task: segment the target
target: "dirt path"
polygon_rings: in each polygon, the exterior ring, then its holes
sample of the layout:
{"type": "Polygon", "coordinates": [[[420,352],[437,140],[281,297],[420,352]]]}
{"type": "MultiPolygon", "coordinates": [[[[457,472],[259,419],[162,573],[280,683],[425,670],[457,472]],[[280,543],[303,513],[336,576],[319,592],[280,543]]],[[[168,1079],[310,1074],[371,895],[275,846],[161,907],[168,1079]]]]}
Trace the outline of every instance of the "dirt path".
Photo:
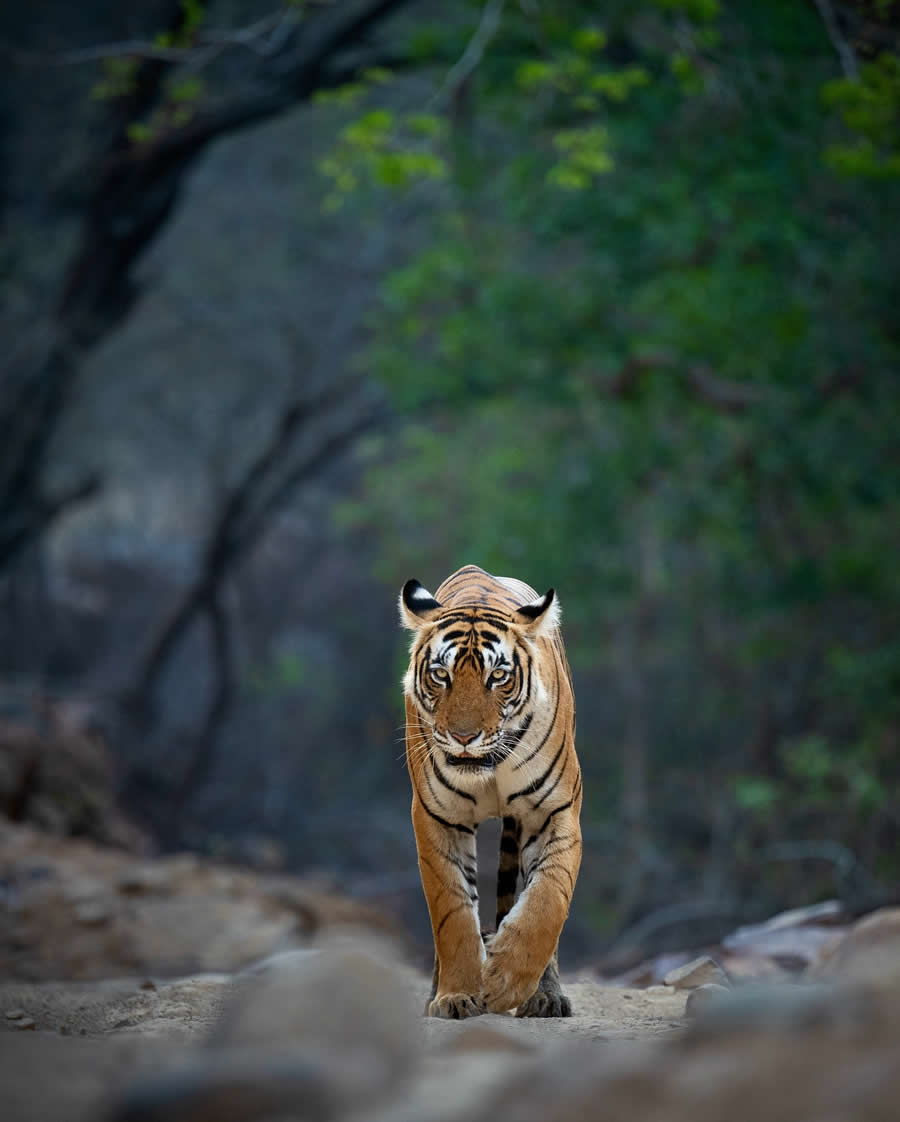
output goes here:
{"type": "MultiPolygon", "coordinates": [[[[233,987],[233,975],[209,974],[169,981],[130,979],[91,983],[0,983],[0,1084],[8,1122],[80,1122],[95,1119],[112,1086],[125,1083],[134,1075],[162,1070],[184,1053],[186,1045],[203,1043],[223,1014],[233,987]]],[[[503,1053],[531,1055],[554,1043],[578,1038],[601,1047],[611,1041],[631,1041],[675,1033],[683,1023],[685,996],[659,986],[646,990],[614,988],[583,981],[567,983],[574,1014],[571,1019],[542,1021],[490,1015],[462,1023],[423,1018],[418,1023],[424,1062],[409,1101],[432,1098],[434,1087],[457,1077],[445,1057],[459,1057],[460,1052],[494,1057],[479,1071],[478,1063],[468,1065],[471,1079],[494,1080],[498,1072],[497,1056],[503,1053]]],[[[402,974],[415,1007],[423,1007],[428,988],[427,979],[411,970],[402,974]]]]}
{"type": "MultiPolygon", "coordinates": [[[[7,1020],[5,1013],[21,1008],[38,1032],[69,1036],[108,1037],[117,1033],[150,1037],[166,1037],[180,1041],[201,1038],[220,1015],[231,984],[231,975],[212,974],[156,983],[145,978],[91,983],[31,983],[15,982],[0,984],[0,1013],[8,1024],[0,1026],[11,1030],[16,1022],[7,1020]]],[[[499,1028],[525,1040],[538,1040],[548,1036],[581,1037],[597,1040],[634,1039],[673,1031],[683,1023],[685,995],[661,986],[648,989],[626,989],[582,981],[565,983],[573,1006],[573,1017],[565,1019],[540,1020],[488,1015],[477,1019],[479,1024],[499,1028]]],[[[426,1046],[437,1045],[466,1024],[423,1017],[422,1030],[426,1046]]],[[[416,1004],[424,1004],[428,986],[424,978],[409,971],[409,982],[416,1004]]]]}
{"type": "Polygon", "coordinates": [[[429,981],[419,972],[398,964],[395,952],[370,936],[281,953],[237,974],[200,974],[171,981],[143,978],[89,983],[0,983],[0,1116],[4,1122],[262,1122],[277,1119],[387,1122],[580,1122],[602,1110],[605,1122],[759,1122],[820,1122],[825,1117],[877,1122],[896,1119],[900,1088],[900,911],[887,909],[857,924],[814,979],[786,984],[747,983],[722,990],[695,1022],[685,1019],[685,991],[659,986],[632,990],[583,981],[567,982],[574,1017],[543,1021],[490,1015],[458,1023],[421,1017],[429,981]]]}

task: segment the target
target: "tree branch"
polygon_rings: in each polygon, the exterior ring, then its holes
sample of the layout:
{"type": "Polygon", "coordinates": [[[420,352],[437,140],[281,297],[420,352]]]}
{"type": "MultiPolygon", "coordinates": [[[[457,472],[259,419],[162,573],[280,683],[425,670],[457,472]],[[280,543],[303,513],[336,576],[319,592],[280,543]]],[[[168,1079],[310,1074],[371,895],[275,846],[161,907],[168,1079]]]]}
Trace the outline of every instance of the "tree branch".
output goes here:
{"type": "Polygon", "coordinates": [[[464,86],[480,63],[488,45],[498,30],[506,0],[486,0],[479,22],[462,55],[447,74],[440,88],[429,101],[429,107],[438,103],[448,94],[455,97],[460,88],[464,86]]]}
{"type": "MultiPolygon", "coordinates": [[[[360,42],[372,25],[413,0],[368,0],[347,11],[348,5],[341,4],[339,14],[313,20],[289,61],[275,69],[270,62],[266,84],[206,110],[197,109],[190,121],[181,126],[167,125],[147,141],[136,144],[127,139],[127,130],[97,169],[97,183],[83,230],[81,242],[67,272],[57,314],[83,346],[92,344],[126,314],[135,295],[129,283],[132,265],[166,222],[176,202],[186,170],[203,149],[216,138],[272,117],[309,98],[315,91],[344,83],[384,57],[337,58],[345,49],[360,42]]],[[[139,113],[131,113],[125,126],[152,107],[152,99],[143,98],[139,113]]],[[[165,67],[162,62],[148,61],[144,68],[165,67]]],[[[157,84],[160,77],[156,70],[149,70],[157,84]]]]}
{"type": "Polygon", "coordinates": [[[213,616],[223,581],[270,527],[272,519],[301,485],[339,455],[378,418],[370,411],[340,427],[297,466],[278,479],[279,469],[304,429],[343,399],[359,382],[358,378],[336,383],[313,399],[288,405],[264,446],[226,498],[213,523],[196,579],[185,591],[175,609],[151,641],[135,675],[134,683],[124,699],[135,716],[143,723],[152,715],[154,690],[166,664],[197,617],[205,613],[213,616]]]}
{"type": "Polygon", "coordinates": [[[220,48],[241,47],[265,58],[283,47],[285,32],[299,25],[299,14],[295,9],[285,8],[269,15],[245,27],[229,30],[198,31],[194,36],[194,42],[189,46],[162,46],[158,43],[145,40],[125,40],[60,52],[40,52],[25,50],[0,40],[0,56],[7,58],[12,64],[22,66],[77,66],[118,58],[132,58],[168,62],[177,64],[211,60],[210,47],[220,48]]]}
{"type": "Polygon", "coordinates": [[[221,598],[221,593],[218,589],[206,604],[206,614],[209,622],[215,681],[213,692],[202,728],[197,736],[191,758],[179,784],[176,796],[171,803],[171,828],[175,827],[186,804],[194,793],[200,790],[211,774],[215,765],[220,732],[233,702],[236,689],[236,678],[228,617],[221,598]]]}
{"type": "Polygon", "coordinates": [[[839,57],[843,71],[847,77],[854,80],[858,79],[859,73],[856,58],[852,48],[844,38],[838,25],[838,21],[830,0],[814,0],[829,38],[839,57]]]}
{"type": "Polygon", "coordinates": [[[682,379],[696,396],[720,412],[739,413],[758,403],[762,395],[758,387],[721,378],[702,363],[683,365],[677,356],[668,352],[656,352],[649,354],[633,355],[628,358],[608,385],[608,392],[617,397],[626,398],[634,395],[647,375],[657,369],[666,369],[682,379]]]}

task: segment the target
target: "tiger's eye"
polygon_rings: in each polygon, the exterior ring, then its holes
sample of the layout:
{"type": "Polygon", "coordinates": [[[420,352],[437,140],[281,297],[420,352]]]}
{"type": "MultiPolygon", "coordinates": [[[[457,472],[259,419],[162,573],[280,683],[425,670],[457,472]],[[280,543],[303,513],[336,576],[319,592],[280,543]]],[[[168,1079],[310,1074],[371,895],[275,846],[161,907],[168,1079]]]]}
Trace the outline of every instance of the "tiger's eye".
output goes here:
{"type": "Polygon", "coordinates": [[[490,673],[489,678],[490,682],[498,683],[504,680],[508,677],[508,671],[501,668],[496,668],[490,673]]]}
{"type": "Polygon", "coordinates": [[[445,668],[439,666],[431,668],[430,673],[432,679],[442,684],[446,684],[449,680],[449,673],[445,668]]]}

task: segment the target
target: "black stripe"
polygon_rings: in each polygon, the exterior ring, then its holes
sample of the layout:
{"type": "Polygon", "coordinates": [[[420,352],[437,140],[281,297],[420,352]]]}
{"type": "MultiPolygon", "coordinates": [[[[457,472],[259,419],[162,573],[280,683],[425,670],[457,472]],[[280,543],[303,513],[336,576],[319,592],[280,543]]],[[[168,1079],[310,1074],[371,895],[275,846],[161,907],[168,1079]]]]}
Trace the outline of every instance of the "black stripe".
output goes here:
{"type": "MultiPolygon", "coordinates": [[[[532,680],[533,660],[529,652],[526,655],[527,675],[523,695],[523,699],[520,706],[523,705],[530,699],[532,691],[532,680]]],[[[530,724],[531,718],[529,715],[528,722],[530,724]]]]}
{"type": "Polygon", "coordinates": [[[555,815],[571,807],[576,796],[549,813],[540,829],[530,837],[523,847],[523,851],[534,843],[545,831],[555,815]]]}
{"type": "MultiPolygon", "coordinates": [[[[516,685],[517,691],[516,700],[512,703],[511,712],[513,716],[521,711],[530,699],[531,691],[531,656],[525,651],[525,663],[528,671],[523,673],[521,660],[518,651],[514,651],[513,662],[516,669],[516,685]]],[[[523,728],[527,728],[530,724],[533,715],[529,715],[523,728]]]]}
{"type": "Polygon", "coordinates": [[[427,770],[424,771],[425,780],[430,793],[439,807],[444,810],[444,805],[434,789],[434,788],[427,770]]]}
{"type": "Polygon", "coordinates": [[[487,624],[502,632],[508,631],[508,620],[492,609],[477,605],[463,605],[451,609],[435,622],[435,626],[439,631],[450,623],[458,622],[472,625],[481,624],[487,624]]]}
{"type": "Polygon", "coordinates": [[[504,832],[501,837],[500,846],[501,852],[518,855],[519,850],[518,842],[515,837],[504,832]]]}
{"type": "Polygon", "coordinates": [[[559,708],[560,694],[559,665],[554,661],[556,691],[555,696],[553,716],[546,733],[536,748],[526,757],[516,763],[513,770],[518,770],[526,765],[540,753],[553,731],[554,731],[559,708]]]}
{"type": "Polygon", "coordinates": [[[442,589],[445,585],[449,586],[465,578],[469,574],[473,572],[484,573],[485,571],[478,566],[473,564],[469,564],[462,567],[449,577],[441,586],[442,589]]]}
{"type": "Polygon", "coordinates": [[[471,794],[456,787],[448,781],[440,769],[435,759],[431,759],[430,761],[436,777],[441,784],[456,795],[469,800],[474,804],[477,802],[476,798],[471,794]]]}
{"type": "Polygon", "coordinates": [[[446,828],[453,829],[466,834],[474,836],[475,831],[470,827],[460,824],[450,822],[432,811],[422,797],[415,782],[413,780],[414,791],[422,806],[431,818],[446,828]]]}
{"type": "Polygon", "coordinates": [[[469,906],[463,902],[450,909],[442,918],[434,935],[439,935],[445,924],[455,913],[469,906]]]}
{"type": "MultiPolygon", "coordinates": [[[[569,757],[567,753],[561,768],[552,785],[544,793],[537,802],[532,805],[535,811],[549,796],[555,790],[565,773],[568,763],[569,757]]],[[[564,737],[564,746],[565,744],[565,735],[564,737]]]]}
{"type": "MultiPolygon", "coordinates": [[[[567,845],[551,850],[548,845],[548,852],[544,853],[530,871],[531,874],[537,872],[548,862],[554,857],[574,849],[579,843],[577,839],[571,841],[567,845]]],[[[563,866],[554,866],[567,875],[571,881],[571,873],[563,866]]]]}
{"type": "Polygon", "coordinates": [[[564,733],[559,749],[545,772],[538,778],[524,788],[509,797],[507,801],[510,802],[524,795],[528,795],[536,793],[544,784],[558,761],[561,754],[566,745],[566,737],[564,733]]]}
{"type": "Polygon", "coordinates": [[[510,869],[501,869],[498,874],[497,887],[498,896],[509,895],[514,894],[518,878],[518,867],[510,869]]]}

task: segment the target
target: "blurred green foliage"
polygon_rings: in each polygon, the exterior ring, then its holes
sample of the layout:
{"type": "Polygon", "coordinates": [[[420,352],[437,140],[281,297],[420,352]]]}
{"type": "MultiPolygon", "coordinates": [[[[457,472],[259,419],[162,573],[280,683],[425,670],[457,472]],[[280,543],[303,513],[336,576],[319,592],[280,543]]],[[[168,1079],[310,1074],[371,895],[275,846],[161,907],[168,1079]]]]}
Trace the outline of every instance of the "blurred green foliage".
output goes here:
{"type": "Polygon", "coordinates": [[[512,7],[469,82],[468,109],[420,131],[437,163],[387,174],[377,166],[403,128],[369,88],[366,114],[347,126],[326,170],[339,192],[375,182],[432,191],[429,242],[385,280],[364,361],[390,389],[403,423],[390,449],[374,445],[366,486],[350,515],[380,535],[386,575],[435,581],[466,561],[561,590],[568,640],[581,687],[607,698],[609,740],[582,748],[594,786],[585,806],[605,816],[619,787],[629,649],[636,652],[647,731],[649,801],[659,842],[673,798],[689,789],[681,814],[732,823],[736,852],[789,836],[835,838],[880,872],[896,874],[900,833],[900,645],[900,449],[898,445],[898,62],[888,52],[862,67],[860,80],[835,79],[839,64],[814,6],[749,0],[722,7],[713,0],[661,0],[628,5],[583,3],[512,7]],[[441,171],[438,190],[421,183],[441,171]]]}
{"type": "Polygon", "coordinates": [[[853,141],[830,145],[826,156],[835,169],[853,175],[897,178],[900,174],[900,58],[885,51],[873,61],[863,65],[858,79],[835,79],[826,83],[823,89],[823,98],[826,105],[837,109],[845,125],[854,136],[853,141]]]}
{"type": "MultiPolygon", "coordinates": [[[[177,26],[168,31],[158,32],[153,39],[153,46],[166,50],[183,51],[187,66],[176,65],[165,85],[165,98],[143,118],[130,121],[126,126],[126,134],[131,144],[137,146],[149,144],[167,131],[184,127],[192,119],[196,105],[200,103],[206,92],[205,81],[190,68],[189,53],[207,17],[207,7],[201,0],[180,0],[180,18],[177,26]]],[[[127,99],[135,93],[141,58],[135,54],[106,58],[103,63],[103,76],[92,88],[92,99],[100,101],[127,99]]]]}

